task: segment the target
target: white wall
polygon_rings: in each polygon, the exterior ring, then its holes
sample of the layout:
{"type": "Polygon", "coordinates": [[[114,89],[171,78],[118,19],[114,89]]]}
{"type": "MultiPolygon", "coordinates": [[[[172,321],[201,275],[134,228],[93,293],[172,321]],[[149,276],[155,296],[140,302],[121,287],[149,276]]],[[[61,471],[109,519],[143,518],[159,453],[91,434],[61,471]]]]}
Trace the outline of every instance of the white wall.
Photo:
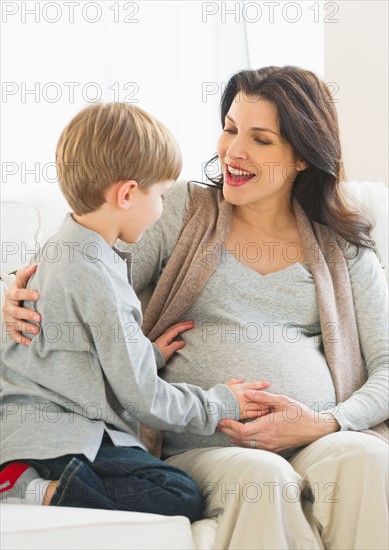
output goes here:
{"type": "Polygon", "coordinates": [[[339,115],[346,171],[350,180],[381,181],[388,185],[388,1],[370,1],[352,0],[336,2],[339,10],[335,17],[339,22],[325,25],[325,79],[336,84],[337,92],[335,96],[338,101],[336,105],[339,115]]]}
{"type": "Polygon", "coordinates": [[[247,12],[246,26],[248,37],[250,67],[254,69],[271,65],[279,66],[286,65],[296,65],[312,71],[324,78],[324,60],[325,54],[324,31],[324,12],[321,2],[302,1],[298,2],[282,1],[274,2],[271,8],[271,2],[253,2],[246,0],[247,12]],[[260,19],[255,23],[255,14],[261,15],[260,19]],[[256,10],[254,5],[258,5],[256,10]]]}

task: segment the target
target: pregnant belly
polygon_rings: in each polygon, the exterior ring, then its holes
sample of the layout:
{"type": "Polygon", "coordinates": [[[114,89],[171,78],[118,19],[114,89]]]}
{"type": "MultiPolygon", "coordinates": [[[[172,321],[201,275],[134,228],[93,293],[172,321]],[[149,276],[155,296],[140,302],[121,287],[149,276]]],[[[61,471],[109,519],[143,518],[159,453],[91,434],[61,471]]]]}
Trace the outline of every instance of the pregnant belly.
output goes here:
{"type": "Polygon", "coordinates": [[[161,372],[162,378],[171,383],[184,382],[200,386],[207,389],[218,383],[224,382],[231,378],[243,377],[247,381],[255,381],[266,380],[270,382],[269,392],[280,394],[286,394],[292,399],[299,401],[316,410],[323,410],[335,404],[335,387],[322,348],[320,337],[302,336],[298,340],[290,333],[289,340],[266,342],[248,340],[216,342],[212,341],[201,341],[201,335],[197,340],[194,332],[185,336],[186,346],[174,355],[166,367],[161,372]]]}
{"type": "MultiPolygon", "coordinates": [[[[223,342],[207,341],[195,330],[185,334],[186,346],[174,355],[165,368],[160,371],[161,377],[169,383],[190,383],[206,389],[232,378],[242,377],[247,381],[268,380],[271,384],[269,391],[276,394],[284,394],[292,399],[305,404],[315,411],[322,411],[334,405],[336,400],[334,384],[323,352],[320,337],[304,336],[298,339],[290,332],[287,340],[257,341],[242,338],[231,341],[226,337],[223,342]]],[[[164,458],[198,447],[219,446],[230,445],[228,438],[219,432],[207,437],[166,432],[164,438],[164,458]]]]}

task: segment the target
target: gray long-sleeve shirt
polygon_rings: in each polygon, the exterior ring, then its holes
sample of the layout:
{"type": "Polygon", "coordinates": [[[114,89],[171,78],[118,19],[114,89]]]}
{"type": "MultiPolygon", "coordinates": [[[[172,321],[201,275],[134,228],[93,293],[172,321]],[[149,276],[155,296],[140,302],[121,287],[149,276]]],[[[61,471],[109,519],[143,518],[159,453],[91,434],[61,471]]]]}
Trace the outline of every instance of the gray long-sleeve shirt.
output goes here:
{"type": "MultiPolygon", "coordinates": [[[[361,430],[375,425],[388,418],[388,331],[387,286],[381,267],[374,252],[362,249],[356,254],[355,247],[348,245],[347,258],[362,353],[369,380],[344,403],[336,403],[335,390],[323,349],[315,282],[306,265],[294,264],[278,272],[263,276],[240,263],[233,253],[223,250],[221,263],[184,317],[195,321],[195,328],[183,335],[187,345],[173,357],[159,374],[169,382],[186,382],[207,388],[231,377],[243,377],[247,380],[269,380],[271,393],[285,394],[317,411],[327,411],[333,413],[343,430],[361,430]]],[[[137,246],[134,256],[134,287],[137,293],[159,277],[171,254],[177,240],[188,203],[188,185],[177,183],[165,197],[163,215],[157,224],[149,229],[137,246]]],[[[164,438],[164,457],[198,447],[229,444],[227,436],[217,433],[208,438],[200,436],[166,432],[164,438]]],[[[291,423],[294,418],[291,410],[291,423]]]]}
{"type": "Polygon", "coordinates": [[[28,285],[42,294],[38,305],[29,303],[28,307],[37,307],[42,316],[41,332],[27,348],[9,341],[2,351],[1,414],[2,462],[26,458],[51,458],[67,454],[83,454],[93,462],[106,430],[115,445],[142,446],[137,437],[139,420],[159,429],[171,429],[206,435],[213,433],[221,417],[239,418],[238,403],[228,387],[219,383],[207,392],[185,383],[170,385],[157,376],[156,356],[162,366],[163,358],[140,330],[141,320],[140,303],[129,283],[131,266],[95,232],[80,226],[68,215],[57,233],[43,248],[40,254],[38,270],[28,285]]]}

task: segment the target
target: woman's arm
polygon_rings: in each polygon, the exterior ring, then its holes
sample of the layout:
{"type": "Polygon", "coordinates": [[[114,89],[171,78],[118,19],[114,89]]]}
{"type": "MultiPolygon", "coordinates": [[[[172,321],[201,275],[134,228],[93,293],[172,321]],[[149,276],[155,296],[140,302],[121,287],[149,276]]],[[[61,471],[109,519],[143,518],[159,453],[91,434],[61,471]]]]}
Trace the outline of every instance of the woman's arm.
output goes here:
{"type": "Polygon", "coordinates": [[[333,412],[342,429],[358,431],[375,426],[388,418],[388,395],[389,381],[388,358],[388,288],[382,268],[374,252],[366,249],[361,249],[357,255],[354,245],[348,245],[346,252],[354,303],[361,350],[367,373],[367,381],[361,388],[353,393],[351,397],[336,407],[333,412]]]}
{"type": "Polygon", "coordinates": [[[170,191],[163,197],[164,205],[163,212],[161,218],[145,232],[141,239],[135,246],[135,251],[133,255],[133,265],[132,269],[133,279],[133,287],[137,294],[146,288],[149,284],[158,280],[177,242],[184,218],[186,213],[189,200],[189,187],[187,182],[180,182],[173,185],[170,191]]]}

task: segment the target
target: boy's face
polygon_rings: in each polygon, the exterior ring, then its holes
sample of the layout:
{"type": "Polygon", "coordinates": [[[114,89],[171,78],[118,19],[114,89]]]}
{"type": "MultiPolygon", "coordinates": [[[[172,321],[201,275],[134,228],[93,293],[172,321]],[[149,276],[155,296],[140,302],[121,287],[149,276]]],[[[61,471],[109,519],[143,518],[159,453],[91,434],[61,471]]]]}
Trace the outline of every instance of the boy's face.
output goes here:
{"type": "Polygon", "coordinates": [[[124,223],[119,238],[125,242],[132,243],[139,241],[145,231],[160,218],[163,208],[162,196],[171,188],[172,182],[155,183],[144,189],[137,188],[133,191],[132,206],[128,213],[127,219],[124,223]]]}

